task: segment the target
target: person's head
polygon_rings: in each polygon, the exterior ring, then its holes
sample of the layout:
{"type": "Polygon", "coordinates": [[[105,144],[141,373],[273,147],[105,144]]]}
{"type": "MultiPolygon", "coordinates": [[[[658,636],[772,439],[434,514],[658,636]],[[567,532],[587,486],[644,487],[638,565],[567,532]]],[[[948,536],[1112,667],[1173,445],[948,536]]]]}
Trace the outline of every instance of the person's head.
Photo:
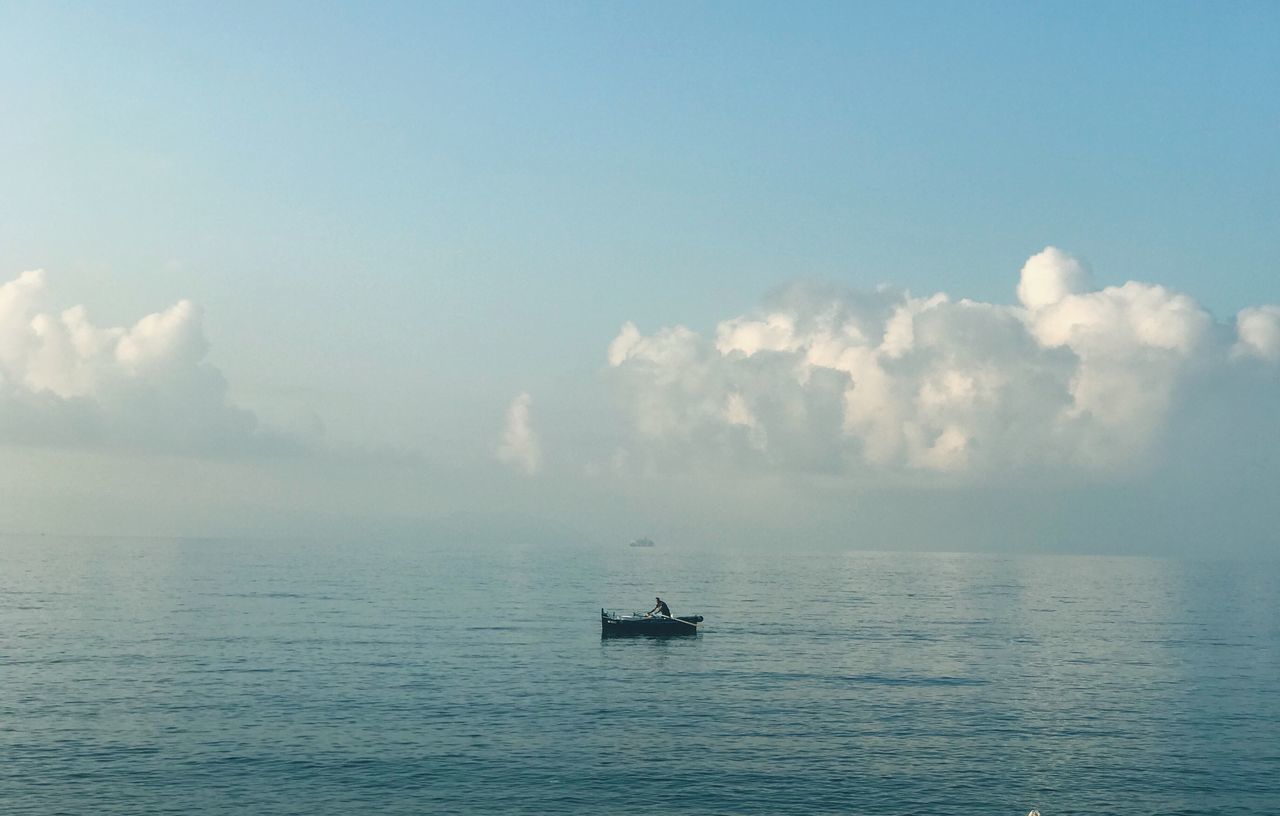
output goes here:
{"type": "Polygon", "coordinates": [[[659,597],[655,597],[655,601],[660,603],[661,602],[661,598],[659,597]]]}

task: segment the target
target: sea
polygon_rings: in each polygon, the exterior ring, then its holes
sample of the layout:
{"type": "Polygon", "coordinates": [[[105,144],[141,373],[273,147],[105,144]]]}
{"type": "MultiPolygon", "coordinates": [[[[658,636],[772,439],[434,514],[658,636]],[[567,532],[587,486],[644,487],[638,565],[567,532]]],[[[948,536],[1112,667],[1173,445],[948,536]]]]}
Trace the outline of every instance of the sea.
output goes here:
{"type": "Polygon", "coordinates": [[[71,814],[336,814],[901,814],[1009,816],[1087,814],[1280,814],[1280,563],[1083,556],[807,552],[795,545],[749,552],[668,545],[634,549],[618,543],[598,546],[471,545],[464,541],[269,541],[22,537],[0,538],[0,811],[8,816],[71,814]],[[680,613],[706,617],[696,638],[601,639],[599,610],[646,611],[657,594],[680,613]]]}

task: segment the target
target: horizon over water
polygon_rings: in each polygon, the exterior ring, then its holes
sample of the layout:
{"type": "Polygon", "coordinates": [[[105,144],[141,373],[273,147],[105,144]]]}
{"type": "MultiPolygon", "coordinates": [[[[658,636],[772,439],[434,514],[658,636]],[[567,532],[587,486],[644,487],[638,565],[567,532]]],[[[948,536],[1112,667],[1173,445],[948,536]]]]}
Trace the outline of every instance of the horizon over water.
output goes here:
{"type": "Polygon", "coordinates": [[[450,541],[357,543],[0,536],[0,810],[16,813],[493,814],[992,814],[1280,814],[1280,563],[1111,556],[751,551],[613,547],[470,546],[450,541]],[[655,594],[670,602],[673,613],[707,617],[696,639],[600,639],[598,609],[648,610],[655,594]]]}

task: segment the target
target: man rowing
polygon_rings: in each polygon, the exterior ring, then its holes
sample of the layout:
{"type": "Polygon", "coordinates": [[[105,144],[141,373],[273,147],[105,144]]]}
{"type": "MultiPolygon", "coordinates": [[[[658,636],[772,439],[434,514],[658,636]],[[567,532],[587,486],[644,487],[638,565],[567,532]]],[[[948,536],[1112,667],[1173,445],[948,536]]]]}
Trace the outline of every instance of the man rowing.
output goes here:
{"type": "Polygon", "coordinates": [[[659,597],[655,597],[656,605],[648,614],[651,616],[655,613],[663,617],[672,617],[668,605],[659,597]]]}

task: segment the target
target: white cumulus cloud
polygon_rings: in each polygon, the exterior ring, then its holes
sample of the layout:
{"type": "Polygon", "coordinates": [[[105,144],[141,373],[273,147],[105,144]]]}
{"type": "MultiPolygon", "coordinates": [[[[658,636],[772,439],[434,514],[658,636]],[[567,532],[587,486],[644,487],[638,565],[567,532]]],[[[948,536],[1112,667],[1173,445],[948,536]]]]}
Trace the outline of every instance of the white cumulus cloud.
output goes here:
{"type": "Polygon", "coordinates": [[[232,450],[282,442],[259,428],[255,414],[229,404],[224,376],[205,359],[208,349],[198,306],[185,300],[124,327],[96,327],[83,305],[52,313],[45,308],[49,296],[45,272],[36,269],[0,286],[0,440],[28,444],[60,443],[99,444],[177,451],[232,450]]]}
{"type": "Polygon", "coordinates": [[[1052,246],[1028,259],[1021,272],[1015,305],[985,303],[938,294],[924,298],[886,288],[870,293],[798,285],[783,292],[760,313],[723,320],[711,339],[678,325],[646,335],[629,322],[609,347],[608,358],[632,434],[631,452],[678,468],[712,462],[833,472],[1015,473],[1033,470],[1108,471],[1140,465],[1156,450],[1183,393],[1206,371],[1227,371],[1240,356],[1280,362],[1280,310],[1273,306],[1244,310],[1237,320],[1238,340],[1233,347],[1195,299],[1156,284],[1135,282],[1095,290],[1085,264],[1052,246]]]}
{"type": "Polygon", "coordinates": [[[1266,305],[1242,309],[1237,317],[1237,330],[1238,340],[1233,349],[1233,355],[1237,357],[1253,357],[1272,363],[1280,362],[1280,305],[1266,305]]]}
{"type": "Polygon", "coordinates": [[[1069,295],[1077,294],[1088,290],[1091,279],[1090,271],[1077,259],[1055,247],[1049,247],[1028,259],[1023,267],[1017,289],[1019,301],[1030,310],[1060,302],[1069,295]]]}

